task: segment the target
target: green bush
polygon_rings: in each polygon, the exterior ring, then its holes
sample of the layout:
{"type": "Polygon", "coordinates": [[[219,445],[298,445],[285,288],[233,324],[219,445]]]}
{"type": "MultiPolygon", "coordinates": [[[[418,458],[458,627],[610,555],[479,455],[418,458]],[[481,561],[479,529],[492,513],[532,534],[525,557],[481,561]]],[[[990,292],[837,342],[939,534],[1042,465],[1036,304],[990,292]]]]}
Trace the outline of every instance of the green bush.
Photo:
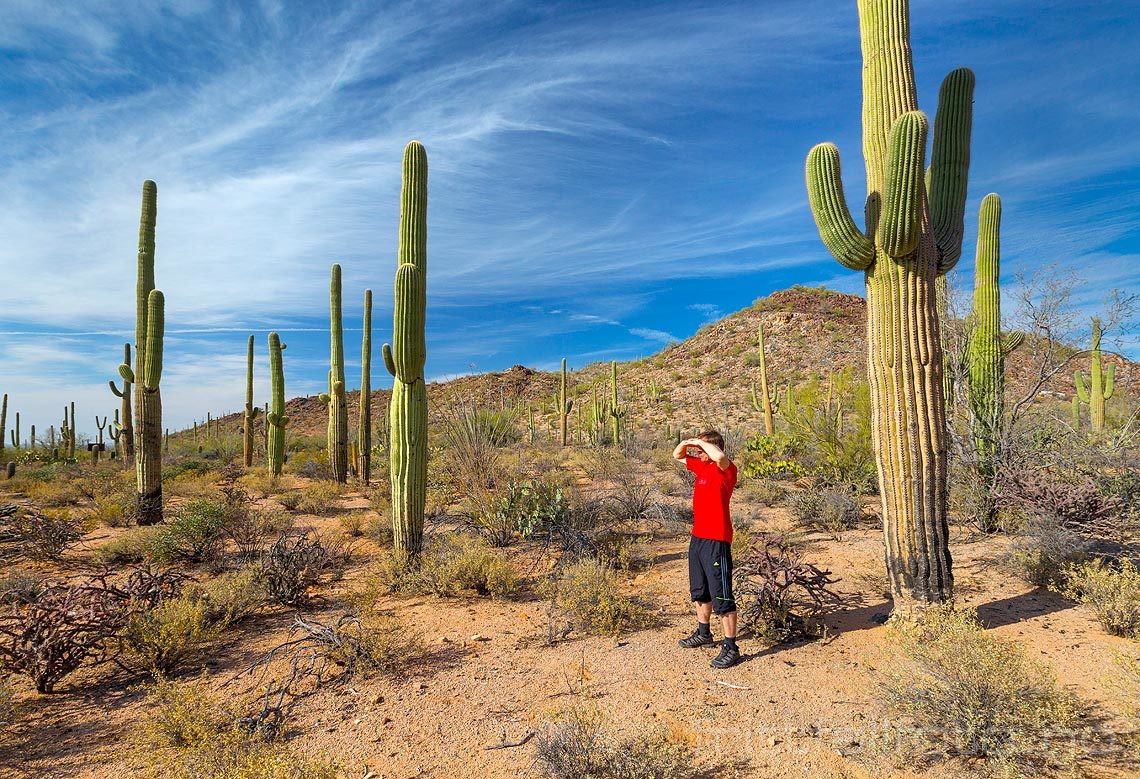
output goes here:
{"type": "Polygon", "coordinates": [[[148,550],[151,557],[160,562],[168,563],[178,561],[197,563],[214,560],[220,555],[223,544],[223,534],[227,518],[227,507],[223,501],[209,498],[202,498],[189,501],[182,506],[169,524],[160,527],[148,550]]]}
{"type": "Polygon", "coordinates": [[[950,758],[978,765],[985,774],[1019,776],[1058,775],[1075,771],[1081,760],[1082,745],[1092,745],[1096,739],[1079,700],[1059,687],[1047,667],[1027,657],[1017,646],[983,631],[973,614],[948,608],[929,610],[918,625],[905,626],[899,636],[904,659],[883,688],[884,701],[897,724],[887,735],[886,748],[904,760],[919,764],[950,758]]]}
{"type": "Polygon", "coordinates": [[[93,556],[95,563],[105,565],[120,565],[141,563],[145,560],[151,547],[162,528],[154,526],[130,528],[120,536],[107,542],[96,549],[93,556]]]}
{"type": "Polygon", "coordinates": [[[1073,598],[1092,607],[1102,627],[1112,635],[1134,638],[1140,638],[1140,571],[1128,559],[1114,566],[1099,558],[1076,565],[1070,565],[1066,568],[1067,592],[1073,598]]]}
{"type": "Polygon", "coordinates": [[[857,526],[862,516],[862,509],[853,495],[846,489],[833,487],[824,489],[815,488],[792,493],[787,499],[787,504],[792,514],[801,525],[828,533],[836,540],[841,540],[842,533],[857,526]]]}
{"type": "Polygon", "coordinates": [[[388,591],[409,594],[429,594],[449,598],[471,590],[480,595],[496,598],[506,597],[517,590],[517,576],[509,563],[484,541],[467,536],[447,534],[429,538],[420,557],[410,560],[393,549],[380,556],[374,569],[377,585],[388,591]]]}
{"type": "Polygon", "coordinates": [[[266,594],[257,570],[251,567],[229,572],[205,582],[195,584],[188,588],[187,594],[191,599],[204,605],[206,616],[211,623],[224,627],[237,623],[258,610],[266,601],[266,594]]]}
{"type": "Polygon", "coordinates": [[[180,665],[201,655],[220,634],[220,628],[211,619],[206,601],[183,595],[163,602],[151,609],[134,614],[125,627],[123,639],[131,657],[146,670],[156,675],[167,674],[180,665]]]}

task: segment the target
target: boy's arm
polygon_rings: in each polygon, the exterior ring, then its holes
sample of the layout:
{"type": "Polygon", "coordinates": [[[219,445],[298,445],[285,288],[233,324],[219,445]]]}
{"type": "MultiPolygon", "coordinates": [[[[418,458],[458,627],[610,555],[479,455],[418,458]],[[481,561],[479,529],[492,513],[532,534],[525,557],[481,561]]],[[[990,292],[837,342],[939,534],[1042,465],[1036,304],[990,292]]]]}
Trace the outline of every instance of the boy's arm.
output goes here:
{"type": "Polygon", "coordinates": [[[682,440],[675,448],[673,454],[673,459],[683,462],[687,459],[686,450],[691,446],[695,445],[696,442],[692,439],[685,440],[682,440]]]}
{"type": "Polygon", "coordinates": [[[719,467],[721,471],[726,471],[732,463],[731,459],[727,455],[722,449],[702,439],[693,439],[686,443],[701,447],[711,460],[719,467]]]}

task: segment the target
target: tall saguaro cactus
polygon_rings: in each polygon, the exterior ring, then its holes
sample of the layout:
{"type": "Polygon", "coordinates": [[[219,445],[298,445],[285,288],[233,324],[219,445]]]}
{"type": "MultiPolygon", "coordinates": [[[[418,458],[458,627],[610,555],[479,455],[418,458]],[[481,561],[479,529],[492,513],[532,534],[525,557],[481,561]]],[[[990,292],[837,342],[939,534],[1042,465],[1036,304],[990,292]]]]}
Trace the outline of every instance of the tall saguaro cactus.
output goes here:
{"type": "Polygon", "coordinates": [[[1104,430],[1105,424],[1105,402],[1114,395],[1115,364],[1110,362],[1106,370],[1102,373],[1101,350],[1101,324],[1099,318],[1095,317],[1092,320],[1092,333],[1090,375],[1090,386],[1086,387],[1082,373],[1078,370],[1074,372],[1074,381],[1080,402],[1089,406],[1090,427],[1094,431],[1104,430]]]}
{"type": "Polygon", "coordinates": [[[4,450],[5,446],[6,426],[7,416],[8,396],[6,392],[3,396],[2,404],[0,404],[0,453],[4,450]]]}
{"type": "Polygon", "coordinates": [[[333,264],[331,269],[330,290],[330,366],[328,374],[328,391],[319,398],[328,405],[328,418],[327,443],[331,471],[334,480],[343,483],[347,481],[348,469],[348,449],[347,403],[345,388],[342,307],[341,265],[333,264]]]}
{"type": "Polygon", "coordinates": [[[285,388],[282,353],[287,345],[281,343],[279,335],[275,332],[270,332],[268,336],[268,347],[270,363],[271,407],[266,415],[267,437],[267,459],[271,476],[275,477],[281,475],[284,459],[285,427],[289,418],[285,415],[285,388]]]}
{"type": "Polygon", "coordinates": [[[148,180],[143,183],[139,240],[136,294],[136,342],[134,371],[127,362],[119,366],[119,372],[124,381],[139,385],[134,394],[134,427],[137,486],[137,521],[141,526],[161,522],[163,515],[161,473],[162,453],[162,433],[160,386],[164,327],[164,298],[162,292],[155,289],[154,266],[157,187],[153,181],[148,180]]]}
{"type": "Polygon", "coordinates": [[[974,75],[967,69],[954,70],[942,83],[936,117],[928,194],[923,173],[928,124],[918,107],[909,37],[909,4],[907,0],[858,0],[863,61],[863,147],[867,177],[866,232],[857,227],[847,207],[841,180],[838,148],[828,142],[814,147],[807,157],[806,175],[809,200],[822,240],[842,265],[866,273],[868,368],[872,403],[873,437],[883,508],[887,566],[898,612],[904,614],[922,605],[949,600],[953,591],[947,515],[947,458],[941,338],[936,299],[936,279],[952,268],[960,256],[968,169],[974,75]]]}
{"type": "Polygon", "coordinates": [[[364,295],[363,331],[362,340],[362,361],[361,382],[359,394],[359,415],[357,435],[358,460],[357,465],[358,476],[364,484],[369,484],[370,475],[372,440],[371,393],[371,360],[372,348],[371,344],[372,332],[372,289],[366,289],[364,295]]]}
{"type": "Polygon", "coordinates": [[[243,419],[243,447],[244,463],[247,468],[252,466],[254,449],[254,422],[259,408],[254,403],[254,348],[255,336],[249,335],[247,345],[247,364],[246,397],[243,419]]]}
{"type": "Polygon", "coordinates": [[[752,387],[752,400],[755,410],[763,412],[763,416],[766,435],[770,436],[774,435],[774,426],[773,411],[767,376],[765,340],[762,322],[758,322],[758,341],[760,376],[760,396],[757,395],[754,383],[752,387]]]}
{"type": "MultiPolygon", "coordinates": [[[[124,379],[122,392],[117,388],[113,380],[108,382],[110,389],[115,396],[121,399],[121,421],[116,436],[116,448],[121,450],[121,456],[127,466],[131,465],[134,454],[134,438],[132,422],[132,382],[124,379]]],[[[131,362],[131,343],[124,343],[124,356],[122,364],[129,366],[131,362]]]]}
{"type": "Polygon", "coordinates": [[[613,442],[614,446],[619,446],[622,426],[622,421],[627,412],[619,407],[618,380],[617,361],[611,361],[611,400],[610,415],[612,420],[613,442]]]}
{"type": "Polygon", "coordinates": [[[568,417],[573,405],[573,400],[568,398],[567,393],[567,359],[563,358],[561,364],[561,376],[559,402],[561,445],[565,447],[568,441],[568,417]]]}
{"type": "Polygon", "coordinates": [[[393,340],[382,348],[385,365],[394,378],[389,410],[390,427],[391,505],[395,550],[414,556],[421,551],[426,491],[427,459],[427,398],[423,372],[426,358],[425,319],[426,300],[427,188],[427,152],[420,142],[412,141],[406,146],[403,161],[398,252],[394,299],[393,340]]]}

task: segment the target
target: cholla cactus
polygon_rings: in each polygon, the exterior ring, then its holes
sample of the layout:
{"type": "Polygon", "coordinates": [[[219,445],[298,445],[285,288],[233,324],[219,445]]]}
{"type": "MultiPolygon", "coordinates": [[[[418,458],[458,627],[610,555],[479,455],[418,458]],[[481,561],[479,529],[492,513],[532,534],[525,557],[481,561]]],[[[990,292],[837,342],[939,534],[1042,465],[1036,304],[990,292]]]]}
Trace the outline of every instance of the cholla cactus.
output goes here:
{"type": "Polygon", "coordinates": [[[426,312],[427,156],[423,144],[412,140],[405,149],[402,176],[399,243],[395,284],[395,300],[392,344],[384,344],[382,352],[386,367],[394,379],[389,415],[390,423],[391,508],[395,550],[406,555],[416,555],[421,551],[427,474],[427,397],[423,372],[426,358],[425,321],[426,312]]]}
{"type": "Polygon", "coordinates": [[[922,175],[929,123],[918,107],[909,36],[909,3],[905,0],[858,0],[863,58],[863,146],[867,178],[866,231],[857,227],[848,209],[841,181],[838,149],[828,142],[812,148],[805,167],[809,200],[822,240],[842,265],[866,274],[868,370],[873,413],[873,439],[882,496],[887,565],[896,609],[900,614],[952,598],[952,579],[947,510],[947,453],[941,337],[937,306],[937,278],[954,267],[961,254],[972,113],[973,73],[965,68],[951,72],[941,85],[928,186],[922,175]]]}
{"type": "Polygon", "coordinates": [[[1092,334],[1090,376],[1090,386],[1086,387],[1082,374],[1079,370],[1074,372],[1074,381],[1080,402],[1089,406],[1090,427],[1094,431],[1102,431],[1105,427],[1105,402],[1114,395],[1115,364],[1110,362],[1102,375],[1101,349],[1101,319],[1093,317],[1092,322],[1092,334]]]}

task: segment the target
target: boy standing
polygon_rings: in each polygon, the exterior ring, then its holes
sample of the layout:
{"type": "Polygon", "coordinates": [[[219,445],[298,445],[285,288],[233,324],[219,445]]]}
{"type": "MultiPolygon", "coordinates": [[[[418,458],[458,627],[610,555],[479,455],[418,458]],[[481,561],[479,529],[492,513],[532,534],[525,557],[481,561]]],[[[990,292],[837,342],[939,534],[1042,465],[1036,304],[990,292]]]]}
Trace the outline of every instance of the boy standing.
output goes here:
{"type": "Polygon", "coordinates": [[[673,457],[696,475],[693,499],[694,522],[688,554],[690,589],[697,613],[697,631],[679,642],[682,647],[695,648],[713,643],[710,621],[713,612],[721,617],[724,634],[720,654],[710,662],[713,668],[729,668],[740,660],[740,652],[736,642],[737,612],[732,590],[732,569],[731,546],[733,531],[729,510],[729,502],[737,480],[737,468],[724,451],[724,440],[716,430],[709,430],[692,439],[681,441],[674,450],[673,457]]]}

